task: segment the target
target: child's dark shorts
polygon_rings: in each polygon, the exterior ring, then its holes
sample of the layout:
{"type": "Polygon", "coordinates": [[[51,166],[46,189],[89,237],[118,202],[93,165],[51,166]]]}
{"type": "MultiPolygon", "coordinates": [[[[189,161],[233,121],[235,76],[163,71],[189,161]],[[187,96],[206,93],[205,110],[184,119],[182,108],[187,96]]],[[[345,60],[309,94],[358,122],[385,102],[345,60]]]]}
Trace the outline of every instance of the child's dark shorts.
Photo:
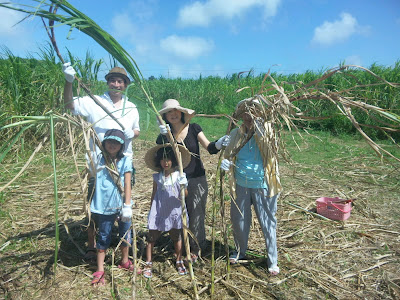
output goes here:
{"type": "MultiPolygon", "coordinates": [[[[182,229],[176,229],[172,228],[169,232],[169,235],[172,241],[175,242],[182,240],[182,229]]],[[[162,233],[162,231],[154,230],[149,230],[148,234],[147,235],[147,240],[149,243],[156,242],[162,233]]]]}
{"type": "Polygon", "coordinates": [[[111,241],[112,227],[115,221],[118,220],[118,224],[119,236],[120,238],[124,238],[128,243],[124,242],[120,245],[127,247],[129,247],[132,242],[131,237],[131,232],[130,228],[131,226],[131,222],[123,222],[118,218],[119,214],[107,215],[96,214],[92,213],[92,215],[96,221],[96,225],[98,225],[99,232],[97,238],[96,245],[97,249],[104,250],[108,249],[110,245],[111,241]]]}

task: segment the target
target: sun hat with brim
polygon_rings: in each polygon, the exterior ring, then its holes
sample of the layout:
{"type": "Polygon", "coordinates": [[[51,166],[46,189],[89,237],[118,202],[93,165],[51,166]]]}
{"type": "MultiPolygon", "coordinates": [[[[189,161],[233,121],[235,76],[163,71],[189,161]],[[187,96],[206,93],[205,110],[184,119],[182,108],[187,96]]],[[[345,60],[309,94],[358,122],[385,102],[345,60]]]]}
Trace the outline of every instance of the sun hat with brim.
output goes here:
{"type": "Polygon", "coordinates": [[[127,74],[126,70],[120,67],[115,67],[111,69],[108,74],[105,75],[105,79],[108,81],[109,78],[113,76],[118,77],[119,77],[123,78],[127,86],[128,85],[129,85],[131,81],[127,75],[127,74]]]}
{"type": "Polygon", "coordinates": [[[176,99],[167,99],[163,104],[163,106],[159,113],[161,116],[166,113],[174,109],[176,109],[184,114],[184,118],[185,122],[187,122],[195,115],[195,111],[194,110],[182,107],[176,99]]]}
{"type": "Polygon", "coordinates": [[[237,104],[233,118],[237,119],[241,118],[244,113],[246,112],[253,113],[258,112],[262,112],[263,108],[259,100],[253,97],[254,98],[247,98],[242,100],[237,104]]]}
{"type": "MultiPolygon", "coordinates": [[[[148,150],[146,154],[144,159],[147,166],[149,168],[153,170],[159,172],[163,170],[161,168],[157,166],[156,160],[157,156],[157,151],[161,148],[172,147],[171,144],[167,143],[165,144],[161,144],[154,147],[148,150]]],[[[181,145],[178,145],[179,150],[181,154],[183,168],[188,167],[186,166],[190,163],[191,157],[190,153],[187,148],[181,145]]]]}

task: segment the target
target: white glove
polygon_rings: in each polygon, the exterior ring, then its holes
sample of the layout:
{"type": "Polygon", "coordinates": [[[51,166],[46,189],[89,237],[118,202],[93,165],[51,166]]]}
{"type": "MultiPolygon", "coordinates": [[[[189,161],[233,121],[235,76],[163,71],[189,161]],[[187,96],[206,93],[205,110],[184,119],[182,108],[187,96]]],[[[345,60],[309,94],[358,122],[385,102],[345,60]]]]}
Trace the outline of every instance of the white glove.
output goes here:
{"type": "Polygon", "coordinates": [[[186,189],[188,185],[188,181],[186,177],[186,175],[184,172],[183,175],[178,177],[178,182],[180,185],[184,185],[185,190],[186,189]]]}
{"type": "Polygon", "coordinates": [[[217,140],[216,144],[215,142],[215,147],[219,150],[223,149],[222,148],[222,147],[226,147],[228,146],[230,141],[230,136],[228,135],[226,135],[217,140]]]}
{"type": "Polygon", "coordinates": [[[159,124],[160,133],[163,135],[167,135],[168,130],[170,130],[170,128],[169,124],[163,125],[162,123],[160,126],[159,124]]]}
{"type": "Polygon", "coordinates": [[[220,168],[225,171],[229,171],[231,165],[233,164],[232,161],[231,161],[227,159],[223,159],[221,162],[221,164],[220,168]]]}
{"type": "Polygon", "coordinates": [[[73,67],[72,67],[70,62],[64,63],[62,68],[66,81],[67,81],[71,83],[74,81],[76,72],[73,67]]]}
{"type": "Polygon", "coordinates": [[[130,204],[128,205],[124,203],[121,212],[121,221],[124,222],[130,222],[132,217],[132,209],[130,204]]]}
{"type": "Polygon", "coordinates": [[[264,122],[262,118],[257,118],[255,121],[255,126],[256,134],[260,137],[264,136],[265,131],[264,122]]]}
{"type": "Polygon", "coordinates": [[[135,135],[134,131],[132,129],[128,128],[124,130],[124,134],[126,139],[133,139],[135,135]]]}

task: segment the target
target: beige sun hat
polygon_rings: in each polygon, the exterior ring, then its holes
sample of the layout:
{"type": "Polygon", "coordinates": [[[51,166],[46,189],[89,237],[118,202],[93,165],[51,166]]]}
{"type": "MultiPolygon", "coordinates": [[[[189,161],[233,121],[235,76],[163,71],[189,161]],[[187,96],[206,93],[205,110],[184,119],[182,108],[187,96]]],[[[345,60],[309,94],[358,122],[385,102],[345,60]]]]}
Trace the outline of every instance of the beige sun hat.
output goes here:
{"type": "Polygon", "coordinates": [[[263,108],[260,102],[257,98],[253,97],[251,98],[247,98],[240,101],[237,105],[235,109],[234,118],[237,119],[241,118],[244,113],[247,112],[254,113],[263,111],[263,108]]]}
{"type": "MultiPolygon", "coordinates": [[[[162,170],[161,168],[157,166],[156,159],[157,155],[157,151],[161,148],[171,147],[171,143],[167,143],[165,144],[160,144],[148,150],[146,154],[144,159],[146,164],[148,168],[152,169],[152,170],[160,172],[162,170]]],[[[190,163],[191,157],[190,153],[187,148],[182,145],[178,145],[179,150],[181,154],[183,168],[188,167],[186,166],[190,163]]]]}
{"type": "Polygon", "coordinates": [[[163,115],[164,114],[174,109],[176,109],[184,114],[184,118],[185,122],[189,122],[191,118],[195,115],[195,111],[194,110],[182,107],[176,99],[167,99],[163,104],[162,108],[159,112],[159,113],[162,117],[163,115]]]}
{"type": "Polygon", "coordinates": [[[123,78],[127,86],[128,85],[129,85],[131,81],[130,80],[125,69],[120,67],[115,67],[111,69],[108,74],[105,75],[105,78],[108,82],[108,78],[115,76],[123,78]]]}

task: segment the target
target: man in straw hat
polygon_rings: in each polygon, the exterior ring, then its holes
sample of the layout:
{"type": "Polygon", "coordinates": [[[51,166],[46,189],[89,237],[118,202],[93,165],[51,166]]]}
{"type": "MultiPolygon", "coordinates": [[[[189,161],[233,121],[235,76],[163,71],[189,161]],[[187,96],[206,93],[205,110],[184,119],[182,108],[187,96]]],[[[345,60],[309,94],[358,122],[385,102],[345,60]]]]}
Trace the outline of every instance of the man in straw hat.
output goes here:
{"type": "Polygon", "coordinates": [[[230,172],[232,201],[231,206],[231,219],[236,251],[230,255],[230,264],[235,264],[246,256],[250,227],[252,220],[251,205],[253,205],[265,239],[268,257],[267,261],[268,269],[271,275],[277,275],[279,271],[277,255],[276,229],[277,223],[275,215],[277,208],[277,201],[282,190],[280,182],[277,157],[277,144],[273,125],[265,118],[265,109],[256,97],[242,100],[238,104],[233,118],[244,121],[239,128],[235,128],[230,134],[231,141],[224,154],[225,158],[221,163],[221,169],[230,172]]]}
{"type": "MultiPolygon", "coordinates": [[[[124,68],[118,67],[113,67],[105,77],[109,90],[101,96],[95,96],[98,101],[107,109],[118,122],[124,126],[123,130],[125,141],[124,155],[129,157],[133,160],[132,140],[140,135],[139,118],[139,114],[135,104],[129,101],[123,93],[131,82],[124,68]]],[[[64,94],[64,103],[67,108],[71,110],[73,114],[85,117],[87,121],[93,124],[93,127],[100,140],[103,141],[104,135],[107,130],[115,128],[122,129],[120,125],[111,117],[107,114],[105,110],[95,103],[92,98],[88,96],[79,97],[73,97],[72,83],[74,82],[76,72],[69,61],[63,65],[62,69],[65,77],[64,94]]],[[[88,230],[88,250],[85,256],[89,261],[95,257],[95,234],[94,229],[91,225],[88,230]]],[[[90,139],[90,148],[92,151],[92,156],[96,157],[101,152],[90,139]]],[[[94,175],[89,179],[88,200],[93,193],[94,179],[94,175]]],[[[131,181],[133,187],[135,181],[134,168],[133,169],[131,181]]]]}
{"type": "MultiPolygon", "coordinates": [[[[170,129],[172,134],[178,143],[183,144],[191,152],[191,159],[189,164],[184,170],[188,179],[188,195],[185,199],[189,217],[189,229],[193,234],[195,239],[190,238],[190,246],[192,261],[196,262],[200,248],[204,249],[206,245],[205,222],[205,216],[208,187],[205,171],[200,155],[200,145],[204,147],[210,154],[217,154],[223,146],[227,146],[229,142],[229,136],[224,136],[214,142],[210,142],[205,135],[199,124],[189,122],[195,113],[194,110],[182,107],[178,101],[174,99],[168,99],[163,103],[163,107],[159,112],[170,129]]],[[[160,134],[157,139],[157,144],[161,144],[170,142],[166,136],[167,132],[166,126],[160,125],[160,134]]]]}

